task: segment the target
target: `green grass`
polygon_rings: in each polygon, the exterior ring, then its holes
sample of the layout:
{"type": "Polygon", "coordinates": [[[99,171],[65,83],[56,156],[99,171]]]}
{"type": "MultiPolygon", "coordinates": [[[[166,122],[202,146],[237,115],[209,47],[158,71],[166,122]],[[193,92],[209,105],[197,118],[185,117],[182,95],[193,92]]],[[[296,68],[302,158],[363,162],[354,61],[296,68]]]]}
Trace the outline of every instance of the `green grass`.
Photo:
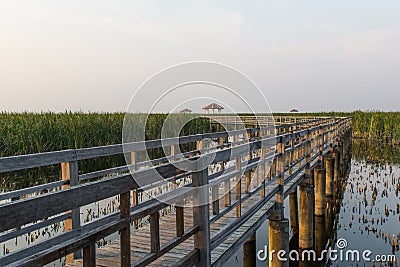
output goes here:
{"type": "MultiPolygon", "coordinates": [[[[4,113],[0,114],[0,157],[19,155],[43,152],[117,144],[122,142],[122,127],[125,114],[121,113],[73,113],[69,112],[61,113],[4,113]]],[[[353,120],[353,137],[388,143],[400,143],[400,113],[370,112],[355,111],[351,113],[339,113],[335,112],[319,113],[286,113],[273,115],[310,116],[351,116],[353,120]]],[[[59,165],[39,168],[31,170],[0,175],[0,188],[7,191],[59,180],[60,172],[59,165]]],[[[93,159],[78,162],[80,173],[86,173],[91,171],[125,165],[124,155],[113,156],[93,159]]],[[[166,114],[151,114],[148,119],[146,126],[146,140],[160,138],[162,124],[167,116],[166,114]]],[[[198,118],[187,123],[180,132],[180,136],[207,132],[211,131],[208,120],[198,118]]],[[[151,158],[156,158],[164,155],[162,149],[152,149],[149,153],[151,158]]],[[[190,115],[174,114],[172,119],[179,124],[190,115]]],[[[182,146],[182,151],[194,150],[194,144],[182,146]]]]}
{"type": "MultiPolygon", "coordinates": [[[[399,144],[400,140],[400,112],[392,112],[370,111],[366,112],[360,111],[355,111],[353,112],[332,112],[310,113],[290,113],[290,115],[297,116],[349,116],[352,118],[352,127],[353,137],[360,139],[366,139],[381,142],[392,144],[399,144]]],[[[276,113],[274,116],[285,115],[276,113]]]]}
{"type": "MultiPolygon", "coordinates": [[[[0,113],[0,157],[53,151],[67,149],[74,149],[122,143],[122,128],[125,113],[76,113],[67,112],[63,113],[0,113]]],[[[147,140],[160,138],[161,126],[167,115],[165,114],[151,114],[148,118],[146,126],[146,138],[147,140]]],[[[189,135],[209,131],[209,125],[207,119],[196,119],[186,124],[182,130],[180,135],[189,135]]],[[[185,115],[176,114],[172,119],[179,121],[183,119],[185,115]]]]}
{"type": "MultiPolygon", "coordinates": [[[[61,113],[4,113],[0,114],[0,157],[54,151],[58,150],[99,146],[122,143],[122,129],[124,113],[73,113],[69,112],[61,113]]],[[[400,139],[400,112],[366,112],[356,111],[351,113],[328,112],[320,113],[290,113],[291,116],[351,116],[353,120],[353,137],[375,140],[391,143],[398,143],[400,139]]],[[[166,114],[150,114],[146,126],[146,140],[160,138],[161,126],[167,116],[166,114]]],[[[196,119],[187,123],[180,134],[185,135],[195,134],[209,131],[208,121],[204,119],[196,119]]],[[[188,115],[174,114],[174,119],[178,122],[188,115]]],[[[275,116],[288,115],[288,113],[276,113],[275,116]]]]}
{"type": "MultiPolygon", "coordinates": [[[[125,113],[73,113],[69,112],[61,113],[2,113],[0,115],[0,157],[20,155],[69,149],[76,149],[122,143],[122,130],[125,113]]],[[[0,186],[2,190],[8,191],[59,180],[60,174],[60,164],[44,167],[4,174],[0,174],[0,186]]],[[[97,170],[126,165],[123,155],[112,156],[79,161],[79,173],[85,173],[97,170]]],[[[161,138],[161,126],[166,118],[167,114],[150,114],[146,126],[146,140],[161,138]]],[[[199,118],[186,123],[181,131],[181,135],[195,134],[210,131],[208,120],[199,118]]],[[[150,158],[158,158],[164,155],[162,149],[153,149],[148,151],[150,158]]],[[[179,124],[190,115],[174,114],[172,120],[179,124]]],[[[182,151],[194,150],[194,144],[181,146],[182,151]]],[[[137,118],[143,118],[143,115],[137,114],[137,118]]]]}

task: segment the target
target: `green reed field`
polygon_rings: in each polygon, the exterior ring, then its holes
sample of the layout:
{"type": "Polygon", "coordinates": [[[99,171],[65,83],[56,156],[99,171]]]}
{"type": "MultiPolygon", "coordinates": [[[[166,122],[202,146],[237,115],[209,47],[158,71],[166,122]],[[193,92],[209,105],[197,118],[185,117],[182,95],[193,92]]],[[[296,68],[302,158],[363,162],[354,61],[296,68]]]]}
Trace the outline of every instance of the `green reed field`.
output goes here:
{"type": "MultiPolygon", "coordinates": [[[[367,112],[357,111],[352,112],[332,112],[310,113],[290,113],[290,115],[299,116],[340,116],[338,117],[348,116],[352,117],[352,126],[353,138],[364,139],[391,144],[400,144],[400,112],[391,112],[371,111],[367,112]]],[[[279,113],[273,115],[283,115],[288,113],[279,113]]]]}
{"type": "MultiPolygon", "coordinates": [[[[73,113],[69,112],[61,113],[8,113],[2,112],[0,116],[0,157],[20,155],[69,149],[74,149],[122,143],[122,130],[125,113],[73,113]]],[[[0,174],[0,190],[8,191],[59,180],[60,168],[55,165],[10,173],[0,174]]],[[[85,173],[101,169],[125,165],[125,159],[123,155],[111,156],[79,161],[79,173],[85,173]]],[[[146,139],[160,139],[161,127],[168,114],[151,114],[148,118],[146,126],[146,139]]],[[[207,118],[191,120],[181,129],[181,135],[187,135],[211,131],[207,118]]],[[[164,155],[162,149],[152,149],[149,153],[150,158],[158,158],[164,155]]],[[[176,114],[171,118],[177,123],[181,123],[191,115],[176,114]]],[[[181,151],[187,151],[195,148],[184,144],[181,151]]],[[[141,120],[144,115],[136,117],[141,120]]]]}
{"type": "MultiPolygon", "coordinates": [[[[0,157],[10,156],[69,149],[91,147],[122,143],[122,129],[125,113],[73,113],[69,112],[61,113],[8,113],[2,112],[0,116],[0,157]]],[[[278,115],[303,116],[351,116],[353,120],[353,137],[360,139],[367,139],[385,143],[398,144],[400,140],[400,113],[368,112],[355,111],[351,113],[339,113],[335,112],[325,113],[308,113],[274,114],[278,115]]],[[[59,166],[49,166],[30,170],[0,175],[0,189],[7,191],[59,180],[60,172],[59,166]]],[[[125,160],[122,154],[108,157],[97,158],[79,162],[79,168],[80,174],[102,169],[125,165],[125,160]]],[[[165,122],[166,114],[151,114],[148,118],[146,126],[146,140],[160,138],[161,126],[165,122]]],[[[186,135],[209,132],[210,128],[208,119],[198,118],[188,122],[179,134],[186,135]]],[[[163,149],[154,149],[148,152],[151,158],[163,157],[163,149]]],[[[178,123],[192,115],[174,114],[173,118],[178,123]]],[[[188,145],[182,147],[182,151],[188,151],[195,148],[188,145]]]]}
{"type": "MultiPolygon", "coordinates": [[[[80,148],[122,143],[122,127],[125,113],[73,113],[69,112],[61,113],[3,113],[0,116],[0,157],[76,148],[80,148]]],[[[351,116],[353,120],[353,137],[390,143],[398,143],[400,139],[400,112],[366,112],[356,111],[351,113],[328,112],[324,113],[305,113],[289,114],[293,116],[351,116]]],[[[146,126],[146,140],[160,138],[161,127],[167,115],[163,114],[150,114],[146,126]]],[[[195,119],[187,124],[182,131],[181,135],[186,135],[206,132],[210,130],[207,119],[195,119]]],[[[175,114],[176,120],[180,120],[185,115],[175,114]]],[[[287,113],[274,115],[289,115],[287,113]]]]}
{"type": "MultiPolygon", "coordinates": [[[[122,129],[125,113],[75,113],[67,112],[65,113],[0,113],[0,157],[9,156],[69,149],[82,148],[122,143],[122,129]]],[[[161,126],[167,116],[166,114],[151,114],[148,118],[146,126],[146,138],[147,140],[160,138],[161,126]]],[[[186,124],[181,133],[183,135],[189,135],[209,131],[209,124],[207,119],[196,119],[186,124]]],[[[176,121],[182,120],[184,115],[177,114],[173,116],[176,121]]]]}

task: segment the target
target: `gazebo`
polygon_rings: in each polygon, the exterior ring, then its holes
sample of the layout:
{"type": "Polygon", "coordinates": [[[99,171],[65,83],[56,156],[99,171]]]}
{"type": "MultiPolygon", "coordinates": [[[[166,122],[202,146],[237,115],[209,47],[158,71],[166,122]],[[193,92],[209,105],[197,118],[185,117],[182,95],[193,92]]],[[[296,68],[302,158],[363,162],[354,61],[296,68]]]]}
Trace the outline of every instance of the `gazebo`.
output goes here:
{"type": "Polygon", "coordinates": [[[212,114],[214,114],[216,109],[218,112],[219,113],[225,108],[220,105],[215,103],[212,103],[202,108],[207,114],[210,114],[210,109],[212,112],[212,114]]]}
{"type": "Polygon", "coordinates": [[[180,113],[189,114],[187,113],[192,113],[192,110],[191,110],[187,108],[184,109],[178,112],[180,113]]]}
{"type": "Polygon", "coordinates": [[[291,111],[290,109],[290,113],[296,113],[300,112],[296,109],[292,109],[291,111]]]}

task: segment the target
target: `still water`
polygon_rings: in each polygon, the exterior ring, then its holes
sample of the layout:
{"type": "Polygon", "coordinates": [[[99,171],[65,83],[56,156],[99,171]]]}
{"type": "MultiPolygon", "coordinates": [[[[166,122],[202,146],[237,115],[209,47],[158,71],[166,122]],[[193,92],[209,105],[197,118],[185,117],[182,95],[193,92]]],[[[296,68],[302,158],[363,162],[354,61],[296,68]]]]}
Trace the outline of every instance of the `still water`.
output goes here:
{"type": "MultiPolygon", "coordinates": [[[[357,249],[361,253],[366,250],[372,251],[371,260],[377,255],[385,256],[393,254],[400,258],[398,242],[400,235],[400,147],[374,143],[354,141],[352,147],[352,158],[349,164],[350,168],[347,175],[343,179],[343,193],[338,198],[336,210],[331,212],[326,218],[315,218],[314,224],[319,248],[324,248],[329,246],[333,249],[338,249],[336,243],[339,239],[346,240],[347,245],[343,250],[352,250],[357,249]]],[[[62,233],[63,225],[59,223],[1,244],[2,248],[0,254],[3,255],[15,250],[31,245],[62,233]]],[[[113,198],[81,208],[81,217],[82,223],[101,217],[117,210],[119,203],[119,198],[113,198]]],[[[364,262],[361,258],[358,264],[354,261],[326,261],[315,263],[305,263],[291,262],[290,266],[373,266],[372,262],[364,262]]],[[[264,250],[268,240],[268,224],[266,221],[256,233],[257,243],[257,251],[264,250]]],[[[238,250],[224,266],[243,266],[243,250],[238,250]]],[[[285,217],[290,219],[289,198],[286,198],[284,203],[285,209],[285,217]]],[[[119,236],[117,234],[100,241],[99,246],[107,244],[119,236]]],[[[61,259],[47,266],[62,266],[65,259],[61,259]]],[[[296,250],[296,236],[291,239],[291,249],[296,250]]],[[[257,266],[269,266],[267,261],[258,260],[257,266]]],[[[390,265],[387,261],[383,263],[376,263],[376,266],[396,266],[396,264],[390,265]]],[[[336,206],[330,201],[331,207],[336,206]]]]}
{"type": "MultiPolygon", "coordinates": [[[[337,260],[330,261],[326,258],[320,262],[291,262],[290,266],[375,266],[399,266],[394,262],[389,261],[390,255],[394,255],[399,259],[400,255],[398,241],[400,237],[400,147],[359,141],[353,141],[352,156],[348,173],[344,178],[342,194],[337,201],[337,208],[333,208],[333,200],[327,199],[330,204],[331,212],[324,218],[314,218],[314,243],[320,249],[331,247],[332,250],[337,250],[337,260]],[[360,257],[359,261],[353,260],[352,254],[347,251],[358,250],[360,257]],[[377,256],[387,260],[384,262],[372,262],[377,256]],[[364,252],[367,260],[362,257],[364,252]],[[342,260],[339,259],[342,254],[342,260]]],[[[263,250],[268,243],[268,222],[265,222],[258,230],[256,234],[256,251],[263,250]]],[[[241,248],[224,266],[243,266],[243,250],[241,248]]],[[[284,203],[285,218],[290,218],[289,203],[288,196],[284,203]]],[[[292,237],[290,250],[296,250],[296,237],[292,237]]],[[[263,261],[258,259],[257,266],[268,266],[268,260],[263,261]]],[[[354,254],[354,259],[357,259],[357,254],[354,254]]]]}

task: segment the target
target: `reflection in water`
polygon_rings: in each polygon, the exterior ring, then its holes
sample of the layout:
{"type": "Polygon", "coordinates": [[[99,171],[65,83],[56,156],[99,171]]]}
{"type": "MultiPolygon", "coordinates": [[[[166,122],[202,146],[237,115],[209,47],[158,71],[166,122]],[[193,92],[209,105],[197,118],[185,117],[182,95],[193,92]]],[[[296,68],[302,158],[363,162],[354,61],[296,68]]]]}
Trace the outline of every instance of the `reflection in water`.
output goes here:
{"type": "MultiPolygon", "coordinates": [[[[375,259],[375,255],[395,255],[400,258],[399,244],[400,236],[400,147],[361,141],[353,141],[352,148],[352,159],[348,166],[346,175],[335,186],[336,190],[334,196],[327,198],[326,216],[314,217],[314,242],[316,253],[328,248],[340,250],[335,243],[340,239],[347,240],[347,246],[341,251],[357,250],[361,253],[365,250],[372,250],[371,259],[375,259]]],[[[291,262],[289,266],[313,267],[332,266],[399,266],[397,261],[391,262],[365,262],[360,254],[360,262],[340,260],[329,262],[326,257],[322,262],[291,262]]],[[[298,238],[296,224],[292,220],[297,217],[290,210],[295,204],[293,194],[285,199],[285,217],[291,219],[291,235],[290,250],[297,248],[298,238]]],[[[257,251],[263,250],[268,241],[267,232],[268,222],[264,222],[257,232],[257,251]]],[[[242,266],[242,250],[239,250],[225,266],[242,266]]],[[[268,266],[268,261],[257,261],[257,266],[268,266]]]]}

